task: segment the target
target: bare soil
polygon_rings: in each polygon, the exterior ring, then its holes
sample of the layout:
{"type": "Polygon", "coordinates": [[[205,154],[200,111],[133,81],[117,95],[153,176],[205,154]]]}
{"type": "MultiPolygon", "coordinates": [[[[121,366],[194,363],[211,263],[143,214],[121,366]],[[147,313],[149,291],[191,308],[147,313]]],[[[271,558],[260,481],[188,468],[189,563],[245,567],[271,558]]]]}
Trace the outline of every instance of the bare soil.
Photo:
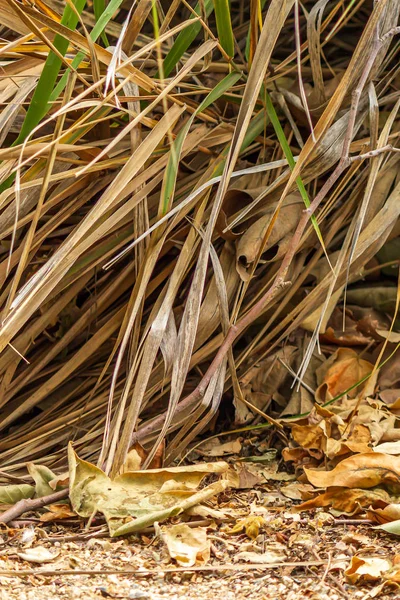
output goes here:
{"type": "Polygon", "coordinates": [[[298,600],[302,598],[316,599],[371,598],[399,598],[399,591],[388,586],[378,591],[379,580],[355,586],[349,584],[344,573],[354,555],[395,559],[400,552],[400,541],[395,537],[357,520],[338,518],[323,512],[296,514],[290,501],[284,501],[277,486],[264,494],[254,490],[228,495],[219,504],[240,515],[245,510],[264,515],[265,523],[256,539],[252,541],[245,533],[233,534],[228,531],[236,524],[233,518],[224,523],[215,519],[203,520],[193,517],[192,525],[205,527],[212,542],[210,562],[188,569],[180,566],[170,557],[158,527],[125,539],[110,539],[101,524],[85,531],[83,522],[71,520],[67,523],[40,523],[28,520],[39,515],[25,515],[25,519],[2,531],[0,550],[0,600],[30,600],[112,598],[144,600],[174,600],[180,598],[207,600],[218,596],[219,600],[272,599],[298,600]],[[44,547],[55,555],[48,563],[36,564],[21,557],[29,549],[44,547]],[[243,558],[259,553],[260,559],[277,550],[282,553],[283,560],[275,564],[248,562],[243,558]]]}

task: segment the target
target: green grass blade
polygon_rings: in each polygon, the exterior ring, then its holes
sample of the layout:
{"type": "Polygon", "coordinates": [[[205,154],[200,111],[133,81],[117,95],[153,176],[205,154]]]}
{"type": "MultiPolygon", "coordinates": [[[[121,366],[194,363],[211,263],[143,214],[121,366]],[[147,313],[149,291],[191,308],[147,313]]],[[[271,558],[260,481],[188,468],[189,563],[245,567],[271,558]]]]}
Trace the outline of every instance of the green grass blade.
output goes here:
{"type": "MultiPolygon", "coordinates": [[[[172,70],[195,39],[201,30],[202,26],[200,22],[197,21],[179,33],[171,49],[164,60],[163,65],[163,72],[165,77],[168,77],[172,70]]],[[[204,10],[207,17],[211,14],[214,8],[213,0],[204,0],[204,10]]],[[[200,6],[198,3],[194,10],[199,16],[201,15],[200,6]]],[[[159,77],[158,72],[155,77],[159,77]]]]}
{"type": "MultiPolygon", "coordinates": [[[[104,31],[107,25],[124,0],[111,0],[108,5],[98,19],[93,29],[90,34],[90,37],[94,43],[104,31]]],[[[68,77],[68,72],[65,72],[57,85],[54,89],[50,97],[50,101],[55,101],[63,91],[67,83],[68,77]]],[[[79,52],[73,60],[72,63],[72,68],[77,69],[85,56],[85,52],[79,52]]]]}
{"type": "MultiPolygon", "coordinates": [[[[96,22],[98,22],[101,16],[105,11],[105,0],[94,0],[93,5],[94,14],[96,19],[96,22]]],[[[103,30],[100,35],[103,42],[106,48],[109,45],[107,37],[104,31],[105,30],[103,30]]]]}
{"type": "MultiPolygon", "coordinates": [[[[295,166],[294,158],[279,120],[269,94],[265,90],[266,104],[267,112],[273,126],[279,142],[287,160],[291,170],[293,170],[295,166]]],[[[296,178],[296,183],[302,198],[306,207],[310,207],[310,201],[303,182],[300,176],[296,178]]],[[[315,215],[311,215],[311,221],[325,254],[328,259],[327,253],[321,232],[318,225],[315,215]]]]}
{"type": "Polygon", "coordinates": [[[234,38],[232,28],[229,0],[214,0],[214,9],[216,20],[217,31],[220,43],[222,47],[230,58],[233,58],[234,54],[234,38]]]}
{"type": "Polygon", "coordinates": [[[212,104],[234,85],[241,78],[241,73],[232,72],[216,85],[214,89],[210,92],[199,106],[195,112],[178,134],[171,148],[170,154],[163,181],[162,191],[160,200],[161,212],[160,217],[167,213],[170,207],[175,189],[176,182],[180,157],[184,141],[196,116],[212,104]]]}
{"type": "Polygon", "coordinates": [[[242,74],[239,72],[233,72],[228,74],[224,79],[220,81],[206,97],[196,110],[195,115],[199,114],[211,105],[228,91],[241,78],[242,74]]]}
{"type": "MultiPolygon", "coordinates": [[[[52,91],[60,70],[62,63],[61,59],[50,51],[45,63],[44,67],[31,101],[19,135],[13,145],[21,144],[38,124],[48,110],[48,105],[52,91]]],[[[63,16],[60,23],[71,30],[75,29],[78,22],[78,17],[70,7],[66,6],[63,16]]],[[[69,40],[57,34],[54,39],[54,47],[64,56],[68,48],[69,40]]],[[[81,14],[86,3],[86,0],[75,0],[74,4],[78,13],[81,14]]]]}

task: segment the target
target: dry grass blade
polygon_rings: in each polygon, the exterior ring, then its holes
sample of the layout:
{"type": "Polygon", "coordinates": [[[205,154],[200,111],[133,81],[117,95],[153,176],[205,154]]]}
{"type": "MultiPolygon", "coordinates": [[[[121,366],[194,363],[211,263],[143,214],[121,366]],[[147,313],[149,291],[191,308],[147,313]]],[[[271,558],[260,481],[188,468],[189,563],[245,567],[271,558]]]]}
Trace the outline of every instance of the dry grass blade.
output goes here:
{"type": "MultiPolygon", "coordinates": [[[[65,468],[67,443],[73,439],[78,455],[113,476],[118,474],[133,443],[145,446],[145,467],[165,448],[165,460],[171,463],[185,455],[189,443],[209,428],[269,421],[273,431],[283,429],[278,417],[309,411],[322,388],[313,378],[321,362],[333,356],[340,345],[359,343],[371,364],[391,342],[365,326],[365,309],[384,324],[379,329],[395,337],[399,225],[399,135],[398,0],[343,2],[280,0],[244,2],[174,0],[167,5],[141,0],[128,7],[119,0],[98,0],[84,8],[82,3],[20,4],[11,0],[0,0],[2,77],[0,83],[0,463],[8,478],[28,460],[39,460],[60,472],[65,468]],[[357,291],[365,285],[372,306],[363,307],[357,291]],[[291,389],[295,372],[302,386],[296,392],[291,389]],[[329,272],[326,256],[332,257],[333,271],[329,272]]],[[[383,366],[368,389],[390,377],[383,366]]]]}

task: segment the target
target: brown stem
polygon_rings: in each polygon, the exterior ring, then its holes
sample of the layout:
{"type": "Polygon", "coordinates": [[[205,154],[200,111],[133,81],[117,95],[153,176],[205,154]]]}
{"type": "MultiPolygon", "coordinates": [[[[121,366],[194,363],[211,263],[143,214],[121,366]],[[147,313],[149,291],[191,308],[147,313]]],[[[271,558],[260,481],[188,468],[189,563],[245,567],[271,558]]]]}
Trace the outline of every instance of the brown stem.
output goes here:
{"type": "Polygon", "coordinates": [[[19,501],[13,506],[4,512],[0,514],[0,523],[6,524],[14,520],[26,512],[38,509],[68,497],[69,493],[69,489],[67,488],[39,498],[31,499],[24,499],[19,501]]]}
{"type": "Polygon", "coordinates": [[[353,157],[350,158],[351,162],[360,161],[378,156],[383,153],[388,152],[400,152],[400,149],[399,149],[389,144],[386,145],[381,147],[353,157]]]}

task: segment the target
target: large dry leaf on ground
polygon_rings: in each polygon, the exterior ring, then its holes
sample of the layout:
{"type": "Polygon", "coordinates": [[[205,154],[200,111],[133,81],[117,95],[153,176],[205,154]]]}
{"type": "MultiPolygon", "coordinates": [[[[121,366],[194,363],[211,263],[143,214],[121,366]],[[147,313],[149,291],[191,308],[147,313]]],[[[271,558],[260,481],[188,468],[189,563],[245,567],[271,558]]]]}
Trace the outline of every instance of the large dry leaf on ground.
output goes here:
{"type": "Polygon", "coordinates": [[[400,455],[400,440],[396,440],[398,441],[390,442],[385,442],[374,447],[374,451],[392,455],[400,455]]]}
{"type": "MultiPolygon", "coordinates": [[[[360,358],[356,352],[349,348],[339,348],[317,371],[317,377],[319,384],[316,394],[316,399],[322,403],[328,401],[342,393],[356,384],[373,371],[373,365],[369,362],[360,358]]],[[[358,386],[347,393],[352,398],[356,397],[358,390],[358,386]]]]}
{"type": "MultiPolygon", "coordinates": [[[[384,524],[389,523],[396,522],[400,523],[400,503],[392,503],[382,508],[377,508],[373,507],[369,509],[367,513],[368,517],[380,524],[384,524]]],[[[399,532],[400,534],[400,527],[399,532]]]]}
{"type": "Polygon", "coordinates": [[[171,558],[175,559],[179,565],[186,567],[190,567],[196,564],[203,565],[209,561],[210,557],[210,541],[204,528],[192,528],[185,524],[178,524],[163,529],[163,538],[167,546],[171,558]]]}
{"type": "Polygon", "coordinates": [[[352,584],[358,583],[375,581],[381,578],[383,574],[390,570],[392,567],[392,562],[388,559],[377,557],[365,557],[353,556],[350,567],[345,572],[346,579],[352,584]]]}
{"type": "Polygon", "coordinates": [[[340,463],[331,471],[321,471],[304,468],[305,472],[310,483],[317,487],[324,488],[338,486],[349,488],[361,488],[365,489],[375,487],[382,484],[394,486],[399,485],[400,469],[400,457],[393,456],[380,453],[368,452],[370,453],[358,454],[346,459],[340,463]]]}
{"type": "Polygon", "coordinates": [[[385,507],[390,501],[390,497],[387,491],[381,488],[377,488],[369,490],[357,489],[351,489],[340,487],[335,487],[329,489],[324,493],[297,506],[296,510],[300,511],[329,506],[337,512],[349,514],[353,515],[361,511],[366,508],[373,507],[385,507]]]}
{"type": "Polygon", "coordinates": [[[228,464],[223,462],[199,464],[185,467],[176,467],[123,473],[112,480],[100,469],[89,462],[79,459],[70,443],[68,451],[70,474],[70,498],[74,511],[82,517],[90,517],[98,511],[105,516],[112,536],[117,536],[139,530],[158,521],[162,521],[183,511],[221,492],[229,486],[227,480],[221,480],[198,491],[198,487],[207,474],[213,473],[220,474],[228,471],[228,464]]]}
{"type": "MultiPolygon", "coordinates": [[[[304,424],[301,422],[292,424],[292,436],[296,443],[302,447],[307,449],[320,450],[329,458],[351,453],[363,453],[371,451],[369,446],[371,435],[369,429],[360,423],[353,423],[350,425],[343,419],[341,414],[336,414],[325,407],[322,407],[316,404],[308,417],[308,423],[304,424]]],[[[346,416],[346,410],[343,415],[346,416]]]]}

